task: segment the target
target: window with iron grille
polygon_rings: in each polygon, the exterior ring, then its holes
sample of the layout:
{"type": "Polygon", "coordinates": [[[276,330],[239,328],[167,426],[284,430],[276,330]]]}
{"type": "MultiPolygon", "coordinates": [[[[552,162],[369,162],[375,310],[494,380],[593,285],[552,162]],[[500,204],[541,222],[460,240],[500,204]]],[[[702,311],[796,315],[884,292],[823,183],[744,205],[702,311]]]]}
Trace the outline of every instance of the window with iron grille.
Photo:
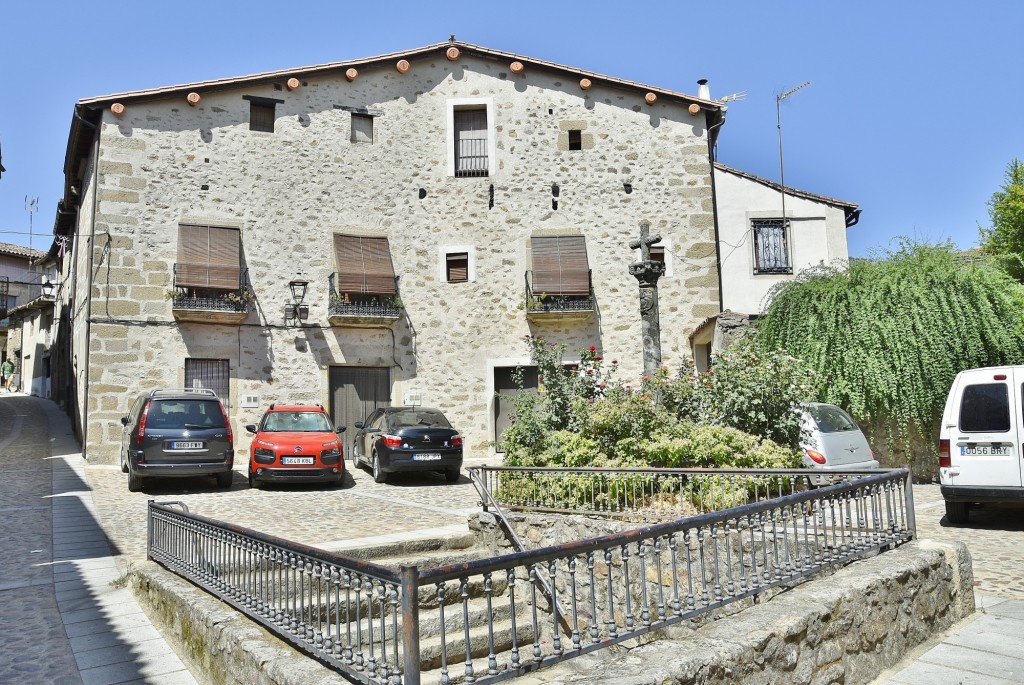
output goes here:
{"type": "Polygon", "coordinates": [[[218,396],[226,408],[230,406],[230,373],[229,360],[215,359],[196,359],[186,358],[184,370],[186,388],[203,388],[213,390],[218,396]]]}
{"type": "Polygon", "coordinates": [[[351,137],[350,141],[353,143],[363,143],[372,144],[374,135],[374,117],[370,115],[355,113],[351,113],[351,137]]]}
{"type": "Polygon", "coordinates": [[[488,153],[488,132],[487,111],[485,107],[459,109],[453,110],[455,177],[487,177],[489,168],[488,153]]]}
{"type": "Polygon", "coordinates": [[[792,270],[789,258],[788,239],[788,221],[781,219],[753,219],[752,224],[755,258],[754,273],[791,274],[792,270]]]}
{"type": "Polygon", "coordinates": [[[461,252],[459,253],[450,253],[446,255],[446,280],[450,283],[460,283],[469,281],[469,253],[461,252]]]}

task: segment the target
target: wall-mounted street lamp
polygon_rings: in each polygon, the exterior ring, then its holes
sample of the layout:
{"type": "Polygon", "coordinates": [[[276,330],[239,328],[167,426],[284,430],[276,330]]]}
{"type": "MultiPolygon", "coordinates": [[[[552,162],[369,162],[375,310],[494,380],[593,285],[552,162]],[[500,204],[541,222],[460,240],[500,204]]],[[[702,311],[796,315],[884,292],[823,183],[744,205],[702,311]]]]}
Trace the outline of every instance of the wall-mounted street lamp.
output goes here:
{"type": "Polygon", "coordinates": [[[54,294],[55,284],[48,280],[41,285],[41,292],[42,296],[46,298],[50,298],[54,294]]]}
{"type": "Polygon", "coordinates": [[[288,284],[293,303],[285,306],[285,321],[292,321],[301,322],[309,318],[309,310],[308,306],[302,304],[305,297],[309,282],[303,278],[300,271],[288,284]]]}

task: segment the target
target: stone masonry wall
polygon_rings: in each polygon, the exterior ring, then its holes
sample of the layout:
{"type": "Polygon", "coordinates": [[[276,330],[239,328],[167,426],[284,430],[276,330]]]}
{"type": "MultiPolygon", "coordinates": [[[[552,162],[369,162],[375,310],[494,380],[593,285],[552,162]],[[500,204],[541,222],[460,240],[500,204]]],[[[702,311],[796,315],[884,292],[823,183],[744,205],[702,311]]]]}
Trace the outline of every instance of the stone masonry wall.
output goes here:
{"type": "MultiPolygon", "coordinates": [[[[642,93],[599,87],[583,92],[574,81],[536,69],[514,76],[504,63],[465,57],[455,64],[440,58],[417,62],[406,75],[384,66],[364,69],[351,84],[339,74],[309,78],[293,93],[278,83],[203,92],[200,105],[191,108],[182,98],[129,102],[121,119],[106,111],[102,125],[90,340],[79,342],[91,346],[88,452],[92,461],[114,463],[128,399],[141,389],[184,383],[184,358],[229,359],[236,447],[244,455],[248,446],[242,426],[259,418],[260,409],[238,409],[238,397],[259,394],[263,406],[273,401],[328,403],[328,369],[335,364],[390,367],[395,404],[410,392],[445,411],[467,438],[467,456],[487,454],[493,435],[493,368],[528,361],[523,335],[542,335],[575,351],[594,344],[605,357],[620,359],[623,379],[639,374],[642,367],[637,286],[627,267],[638,255],[626,246],[644,220],[671,245],[674,276],[660,280],[662,344],[666,364],[674,364],[689,354],[686,336],[703,318],[718,312],[719,292],[705,115],[693,116],[679,103],[643,104],[642,93]],[[256,297],[242,325],[176,323],[167,291],[172,286],[179,222],[241,227],[241,255],[256,297]],[[406,315],[391,329],[331,327],[327,322],[328,276],[335,271],[332,237],[336,231],[387,234],[406,315]],[[530,234],[547,229],[571,229],[584,234],[597,300],[597,314],[587,322],[530,323],[521,308],[530,234]],[[453,178],[447,174],[449,107],[463,97],[490,102],[496,171],[487,178],[453,178]],[[472,246],[476,282],[449,284],[439,276],[446,246],[472,246]],[[287,283],[299,270],[308,281],[309,319],[302,328],[284,326],[287,283]],[[247,95],[277,98],[275,133],[250,131],[247,95]],[[362,108],[374,115],[373,144],[350,142],[351,111],[337,107],[362,108]],[[584,150],[568,151],[567,129],[583,129],[584,150]]],[[[89,234],[89,212],[81,212],[79,232],[89,234]]]]}
{"type": "MultiPolygon", "coordinates": [[[[974,610],[973,583],[970,555],[963,543],[945,546],[922,541],[854,563],[823,580],[807,582],[766,602],[748,606],[740,612],[703,625],[677,626],[657,640],[627,650],[605,649],[526,676],[521,680],[532,685],[543,683],[614,683],[618,685],[705,685],[796,683],[802,685],[867,683],[914,648],[974,610]]],[[[280,641],[215,598],[148,561],[132,576],[133,589],[203,680],[219,684],[249,683],[288,685],[303,683],[344,683],[349,681],[280,641]]]]}

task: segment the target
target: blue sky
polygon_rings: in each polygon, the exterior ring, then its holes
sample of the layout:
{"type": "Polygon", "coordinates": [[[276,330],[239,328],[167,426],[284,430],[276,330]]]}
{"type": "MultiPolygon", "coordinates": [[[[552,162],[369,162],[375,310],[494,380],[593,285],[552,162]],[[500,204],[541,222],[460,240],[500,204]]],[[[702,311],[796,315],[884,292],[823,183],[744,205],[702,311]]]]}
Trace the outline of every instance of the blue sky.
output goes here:
{"type": "Polygon", "coordinates": [[[27,198],[39,198],[39,210],[32,216],[33,248],[49,248],[73,104],[84,97],[377,55],[441,42],[454,33],[460,40],[695,95],[697,79],[708,78],[713,98],[746,90],[746,98],[731,105],[719,141],[719,161],[776,181],[779,176],[776,95],[807,80],[813,83],[782,103],[786,185],[860,204],[862,221],[848,232],[851,256],[864,256],[902,236],[928,241],[951,240],[965,249],[978,242],[978,225],[988,225],[987,201],[1001,183],[1009,160],[1024,157],[1024,55],[1019,46],[1024,4],[1016,0],[855,2],[643,2],[421,2],[230,2],[185,0],[104,4],[39,0],[5,3],[0,20],[0,140],[6,172],[0,180],[0,242],[29,244],[27,198]]]}

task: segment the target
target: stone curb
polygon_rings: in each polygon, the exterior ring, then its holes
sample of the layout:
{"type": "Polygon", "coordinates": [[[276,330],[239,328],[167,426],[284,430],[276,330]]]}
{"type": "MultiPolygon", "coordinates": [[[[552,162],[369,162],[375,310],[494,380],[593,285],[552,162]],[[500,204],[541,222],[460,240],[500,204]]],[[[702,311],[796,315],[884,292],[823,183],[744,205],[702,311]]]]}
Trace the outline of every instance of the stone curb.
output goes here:
{"type": "MultiPolygon", "coordinates": [[[[651,642],[624,653],[609,650],[574,659],[553,668],[515,679],[522,685],[542,683],[615,683],[619,685],[714,683],[865,683],[896,663],[909,651],[974,611],[973,578],[968,550],[961,542],[945,545],[916,541],[896,550],[851,564],[821,581],[811,581],[724,619],[712,621],[695,630],[684,626],[670,629],[674,638],[651,642]]],[[[140,564],[133,578],[133,590],[163,623],[169,639],[176,640],[179,651],[212,684],[290,685],[350,682],[318,662],[298,652],[219,600],[153,563],[140,564]]]]}

